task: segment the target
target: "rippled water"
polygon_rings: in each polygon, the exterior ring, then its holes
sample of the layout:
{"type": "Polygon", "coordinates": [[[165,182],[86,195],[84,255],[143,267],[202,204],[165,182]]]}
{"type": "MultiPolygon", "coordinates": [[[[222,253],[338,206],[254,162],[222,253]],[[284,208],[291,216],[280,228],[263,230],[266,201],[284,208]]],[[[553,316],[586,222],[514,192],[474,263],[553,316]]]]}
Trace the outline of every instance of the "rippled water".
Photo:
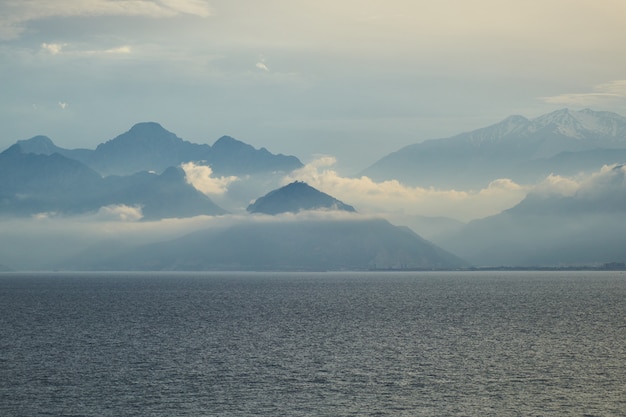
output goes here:
{"type": "Polygon", "coordinates": [[[187,274],[0,274],[0,416],[565,416],[625,416],[626,410],[626,273],[467,272],[461,273],[187,274]]]}

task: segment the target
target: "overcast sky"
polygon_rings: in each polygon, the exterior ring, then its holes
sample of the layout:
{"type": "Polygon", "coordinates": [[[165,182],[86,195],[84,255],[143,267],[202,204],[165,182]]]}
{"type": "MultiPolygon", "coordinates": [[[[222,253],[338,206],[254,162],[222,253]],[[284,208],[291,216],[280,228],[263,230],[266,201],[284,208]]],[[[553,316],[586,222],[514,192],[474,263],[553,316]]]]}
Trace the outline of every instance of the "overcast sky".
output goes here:
{"type": "Polygon", "coordinates": [[[143,121],[155,121],[188,141],[211,144],[224,134],[276,153],[294,154],[306,163],[321,153],[337,157],[337,165],[355,172],[407,144],[450,135],[492,124],[513,113],[533,117],[562,107],[610,110],[626,116],[626,0],[314,0],[0,0],[0,149],[18,140],[44,133],[61,146],[92,148],[143,121]]]}

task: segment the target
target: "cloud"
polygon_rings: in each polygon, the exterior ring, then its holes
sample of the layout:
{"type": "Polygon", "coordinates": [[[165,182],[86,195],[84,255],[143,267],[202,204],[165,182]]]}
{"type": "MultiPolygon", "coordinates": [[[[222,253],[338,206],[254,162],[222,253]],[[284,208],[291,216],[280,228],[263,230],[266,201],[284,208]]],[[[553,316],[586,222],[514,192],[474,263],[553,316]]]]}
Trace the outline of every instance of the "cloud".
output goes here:
{"type": "Polygon", "coordinates": [[[358,178],[343,177],[331,168],[336,162],[335,158],[326,156],[311,162],[299,170],[295,171],[284,179],[285,183],[300,180],[353,206],[361,213],[394,214],[401,213],[409,215],[436,216],[443,216],[467,221],[473,219],[495,214],[516,204],[526,196],[529,188],[515,183],[508,179],[498,179],[490,183],[487,188],[476,191],[440,190],[433,188],[410,187],[395,180],[377,182],[365,176],[358,178]]]}
{"type": "Polygon", "coordinates": [[[146,0],[57,0],[53,1],[43,0],[4,1],[0,6],[0,39],[13,39],[19,37],[25,30],[28,22],[42,19],[58,17],[123,16],[157,18],[165,18],[183,15],[192,15],[200,17],[209,17],[214,13],[207,2],[202,0],[158,0],[154,1],[146,0]]]}
{"type": "Polygon", "coordinates": [[[144,216],[140,207],[119,204],[121,205],[110,205],[101,207],[94,217],[94,220],[103,221],[115,221],[130,222],[139,220],[144,216]]]}
{"type": "Polygon", "coordinates": [[[260,61],[255,64],[256,68],[260,69],[264,71],[269,72],[269,68],[267,66],[263,61],[260,61]]]}
{"type": "Polygon", "coordinates": [[[131,47],[126,45],[115,48],[107,49],[103,51],[102,52],[102,53],[109,54],[127,54],[131,53],[131,47]]]}
{"type": "Polygon", "coordinates": [[[60,53],[65,45],[67,44],[49,43],[42,43],[41,48],[46,51],[53,55],[56,55],[60,53]]]}
{"type": "Polygon", "coordinates": [[[187,182],[206,195],[222,195],[228,190],[228,186],[233,182],[238,181],[238,177],[234,176],[222,177],[216,178],[212,177],[212,169],[207,165],[197,165],[192,162],[181,164],[182,169],[185,171],[187,182]]]}
{"type": "Polygon", "coordinates": [[[579,93],[566,93],[554,96],[541,97],[541,100],[549,104],[565,105],[570,106],[599,106],[613,104],[616,102],[626,101],[626,80],[615,80],[610,82],[597,85],[592,88],[592,91],[579,93]]]}
{"type": "Polygon", "coordinates": [[[533,194],[539,195],[547,197],[554,196],[573,196],[580,186],[579,182],[572,178],[564,177],[557,175],[551,174],[534,187],[532,191],[533,194]]]}
{"type": "Polygon", "coordinates": [[[581,182],[576,194],[579,197],[589,199],[596,199],[601,198],[606,200],[610,199],[623,197],[626,192],[626,165],[607,165],[603,166],[601,170],[592,174],[587,180],[581,182]]]}
{"type": "Polygon", "coordinates": [[[89,56],[98,55],[124,55],[132,53],[132,48],[128,45],[124,45],[117,47],[98,50],[93,49],[87,50],[72,48],[70,44],[65,43],[61,44],[57,43],[41,43],[41,50],[53,55],[89,56]]]}
{"type": "Polygon", "coordinates": [[[68,103],[64,102],[58,102],[58,106],[63,110],[67,109],[68,103]]]}

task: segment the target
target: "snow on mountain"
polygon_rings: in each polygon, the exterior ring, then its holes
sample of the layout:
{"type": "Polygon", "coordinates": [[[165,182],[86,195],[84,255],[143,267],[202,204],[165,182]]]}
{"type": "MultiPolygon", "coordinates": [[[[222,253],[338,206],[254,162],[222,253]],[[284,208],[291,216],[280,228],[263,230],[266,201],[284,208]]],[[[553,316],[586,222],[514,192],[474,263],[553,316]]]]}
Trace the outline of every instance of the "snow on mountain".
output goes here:
{"type": "Polygon", "coordinates": [[[463,141],[478,145],[485,143],[495,143],[525,137],[536,140],[547,135],[552,134],[595,143],[599,146],[605,147],[610,146],[626,147],[626,118],[618,114],[610,112],[600,112],[587,109],[576,111],[565,108],[538,117],[530,120],[520,115],[513,115],[496,124],[469,132],[460,134],[445,140],[454,142],[463,141]]]}
{"type": "MultiPolygon", "coordinates": [[[[620,154],[626,151],[626,118],[615,113],[595,111],[588,109],[577,111],[562,109],[531,119],[518,115],[508,117],[500,122],[483,128],[442,139],[433,139],[407,146],[382,158],[360,174],[378,180],[388,180],[395,179],[412,185],[446,187],[470,187],[483,186],[498,178],[508,178],[521,181],[534,181],[555,172],[553,158],[561,160],[563,155],[573,152],[577,157],[568,159],[578,161],[568,168],[567,173],[587,170],[590,164],[597,162],[597,151],[613,151],[620,154]],[[454,172],[450,172],[450,167],[454,167],[454,172]]],[[[616,161],[610,158],[600,163],[618,163],[626,161],[616,161]]],[[[603,165],[591,167],[599,169],[603,165]]]]}

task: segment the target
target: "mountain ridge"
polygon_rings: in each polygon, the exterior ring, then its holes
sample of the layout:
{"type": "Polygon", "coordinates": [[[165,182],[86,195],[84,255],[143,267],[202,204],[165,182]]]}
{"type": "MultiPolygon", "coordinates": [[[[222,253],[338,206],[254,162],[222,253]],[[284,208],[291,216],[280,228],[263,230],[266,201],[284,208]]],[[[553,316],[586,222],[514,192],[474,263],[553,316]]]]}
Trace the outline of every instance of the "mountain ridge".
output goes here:
{"type": "MultiPolygon", "coordinates": [[[[406,146],[381,158],[360,174],[378,181],[394,179],[413,185],[453,188],[472,188],[483,187],[497,178],[507,178],[526,183],[539,180],[551,173],[560,174],[550,166],[553,159],[565,153],[589,152],[600,149],[614,149],[621,152],[626,151],[626,118],[616,113],[608,112],[598,112],[588,109],[577,111],[562,109],[531,119],[514,115],[492,125],[446,138],[428,140],[406,146]],[[454,167],[456,172],[450,172],[449,167],[454,167]]],[[[580,166],[574,165],[569,168],[583,170],[586,165],[581,153],[580,166]]]]}
{"type": "Polygon", "coordinates": [[[191,162],[210,165],[216,175],[245,175],[268,172],[289,172],[304,165],[294,156],[270,153],[266,148],[257,149],[250,145],[229,136],[222,136],[213,145],[192,143],[181,138],[164,128],[158,122],[141,122],[135,124],[127,131],[111,139],[97,145],[95,149],[68,149],[57,146],[49,137],[40,135],[27,139],[17,141],[15,145],[19,145],[26,153],[47,154],[58,153],[87,165],[104,176],[111,175],[127,175],[142,171],[153,171],[159,173],[172,166],[177,166],[187,162],[191,162]]]}

